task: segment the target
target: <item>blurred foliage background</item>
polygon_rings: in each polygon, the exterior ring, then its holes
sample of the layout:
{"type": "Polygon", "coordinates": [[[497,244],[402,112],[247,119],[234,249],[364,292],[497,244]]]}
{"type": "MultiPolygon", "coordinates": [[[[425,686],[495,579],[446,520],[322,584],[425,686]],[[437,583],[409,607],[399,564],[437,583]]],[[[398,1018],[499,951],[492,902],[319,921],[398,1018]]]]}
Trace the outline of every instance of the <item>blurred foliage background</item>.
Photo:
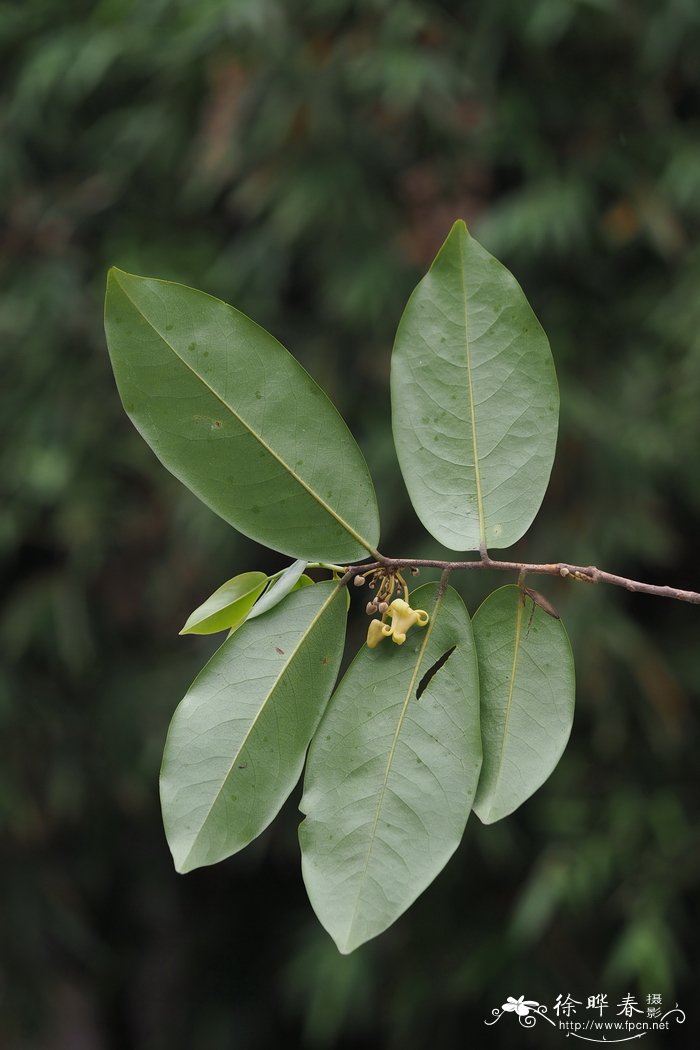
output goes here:
{"type": "MultiPolygon", "coordinates": [[[[387,554],[432,553],[407,501],[390,439],[388,368],[393,334],[407,296],[457,216],[514,271],[550,336],[562,391],[561,435],[550,489],[536,525],[514,551],[526,558],[593,563],[624,575],[700,589],[696,552],[700,518],[700,7],[695,0],[490,0],[486,3],[415,0],[28,0],[0,4],[0,237],[2,668],[0,675],[0,1045],[6,1050],[250,1050],[277,1045],[323,1048],[520,1045],[525,1035],[505,1021],[484,1030],[483,1019],[510,994],[552,1004],[556,997],[661,993],[689,1011],[687,1026],[649,1046],[696,1046],[700,851],[697,746],[700,670],[696,608],[613,590],[545,580],[540,585],[564,615],[577,656],[578,704],[572,743],[553,778],[514,817],[485,829],[472,817],[462,847],[434,885],[388,933],[349,957],[340,957],[305,901],[296,838],[298,793],[256,845],[223,864],[182,878],[174,873],[160,823],[156,777],[169,716],[215,642],[176,636],[190,609],[237,570],[279,568],[285,561],[233,533],[166,474],[126,420],[112,380],[100,322],[107,266],[191,283],[237,305],[280,338],[329,392],[359,438],[378,486],[387,554]]],[[[475,573],[461,584],[471,610],[496,580],[475,573]]],[[[363,614],[353,610],[351,650],[364,632],[363,614]]]]}

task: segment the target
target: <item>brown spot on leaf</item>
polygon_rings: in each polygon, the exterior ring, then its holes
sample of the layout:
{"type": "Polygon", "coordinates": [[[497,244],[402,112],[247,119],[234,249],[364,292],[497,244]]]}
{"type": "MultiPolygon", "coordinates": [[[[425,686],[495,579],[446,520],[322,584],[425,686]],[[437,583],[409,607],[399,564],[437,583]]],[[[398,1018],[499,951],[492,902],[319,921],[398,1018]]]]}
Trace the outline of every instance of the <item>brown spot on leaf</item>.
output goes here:
{"type": "Polygon", "coordinates": [[[275,647],[275,651],[280,655],[284,655],[284,650],[278,647],[275,647]]]}

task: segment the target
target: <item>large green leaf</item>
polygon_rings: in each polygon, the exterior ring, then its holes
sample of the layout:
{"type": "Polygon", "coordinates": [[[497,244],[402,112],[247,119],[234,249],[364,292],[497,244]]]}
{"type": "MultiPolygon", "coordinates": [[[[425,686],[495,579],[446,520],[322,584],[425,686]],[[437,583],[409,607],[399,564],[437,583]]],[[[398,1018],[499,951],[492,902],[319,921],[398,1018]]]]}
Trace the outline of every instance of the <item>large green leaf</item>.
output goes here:
{"type": "Polygon", "coordinates": [[[334,684],[342,655],[347,607],[343,590],[337,583],[327,582],[298,590],[263,617],[244,623],[230,639],[224,642],[193,683],[175,713],[168,733],[161,775],[161,800],[166,833],[177,870],[183,872],[219,861],[244,847],[270,823],[298,780],[308,746],[334,684]]]}
{"type": "Polygon", "coordinates": [[[484,758],[474,809],[483,823],[492,823],[511,813],[540,787],[553,771],[567,743],[573,722],[575,694],[574,664],[569,639],[562,624],[527,596],[523,602],[518,586],[510,585],[495,590],[482,604],[472,620],[479,664],[481,695],[481,724],[484,758]]]}
{"type": "Polygon", "coordinates": [[[261,571],[251,571],[236,576],[217,589],[205,602],[192,612],[179,634],[210,634],[228,629],[235,630],[247,617],[254,604],[267,585],[269,577],[261,571]]]}
{"type": "Polygon", "coordinates": [[[413,592],[411,605],[424,608],[432,616],[426,629],[413,628],[401,648],[386,639],[373,651],[364,646],[339,684],[310,748],[301,809],[306,816],[300,827],[303,877],[315,912],[344,954],[386,929],[439,873],[460,842],[476,788],[481,762],[477,665],[469,617],[460,596],[450,588],[439,598],[436,585],[429,584],[413,592]],[[448,652],[447,662],[436,668],[448,652]]]}
{"type": "Polygon", "coordinates": [[[456,222],[428,272],[411,295],[398,328],[392,359],[391,376],[393,431],[398,457],[409,495],[423,524],[443,545],[456,550],[475,550],[483,546],[501,548],[511,545],[525,533],[536,514],[546,490],[555,451],[558,421],[558,388],[548,341],[514,276],[469,235],[464,222],[456,222]]]}
{"type": "Polygon", "coordinates": [[[113,268],[108,276],[105,320],[106,334],[115,375],[125,410],[163,464],[204,502],[242,533],[292,556],[328,560],[355,560],[375,551],[379,530],[376,498],[364,458],[337,410],[304,369],[273,337],[240,312],[202,292],[173,283],[138,277],[113,268]]]}

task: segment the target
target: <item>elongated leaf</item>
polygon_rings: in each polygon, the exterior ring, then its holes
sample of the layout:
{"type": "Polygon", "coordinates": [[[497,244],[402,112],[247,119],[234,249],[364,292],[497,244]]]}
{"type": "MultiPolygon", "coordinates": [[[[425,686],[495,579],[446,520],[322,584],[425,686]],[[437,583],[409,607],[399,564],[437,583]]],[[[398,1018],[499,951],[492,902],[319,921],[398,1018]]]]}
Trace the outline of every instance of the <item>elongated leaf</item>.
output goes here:
{"type": "Polygon", "coordinates": [[[481,762],[477,667],[469,617],[459,595],[450,589],[439,599],[436,585],[430,584],[415,590],[410,603],[431,613],[426,629],[413,628],[401,648],[387,639],[373,651],[364,646],[341,681],[310,748],[301,811],[307,815],[300,827],[303,874],[310,900],[320,920],[344,954],[386,929],[436,877],[460,842],[476,788],[481,762]]]}
{"type": "Polygon", "coordinates": [[[294,589],[302,576],[308,562],[301,560],[297,560],[272,579],[270,586],[253,608],[249,618],[253,619],[277,605],[282,599],[294,589]]]}
{"type": "MultiPolygon", "coordinates": [[[[315,581],[305,574],[297,575],[300,571],[299,566],[304,566],[306,562],[295,562],[281,573],[271,577],[272,582],[269,588],[246,618],[252,619],[280,603],[286,595],[315,584],[315,581]],[[273,588],[282,581],[283,577],[287,577],[283,591],[277,591],[272,595],[273,588]],[[296,581],[289,587],[289,575],[296,581]],[[270,595],[275,599],[270,601],[270,595]],[[262,602],[266,603],[260,608],[262,602]]],[[[238,629],[239,623],[231,629],[228,638],[238,629]]],[[[349,609],[349,595],[346,594],[346,604],[349,609]]]]}
{"type": "Polygon", "coordinates": [[[327,582],[298,590],[265,617],[244,623],[232,638],[224,642],[193,683],[175,713],[167,737],[160,783],[164,825],[177,871],[184,872],[222,860],[244,847],[272,821],[298,780],[308,746],[334,684],[342,654],[346,614],[343,590],[334,582],[327,582]]]}
{"type": "Polygon", "coordinates": [[[305,574],[302,574],[292,588],[292,592],[309,586],[313,586],[315,582],[312,578],[305,574]]]}
{"type": "Polygon", "coordinates": [[[173,283],[138,277],[113,268],[108,276],[105,319],[106,334],[115,375],[125,410],[163,464],[213,510],[244,534],[292,556],[329,560],[355,560],[375,548],[379,531],[376,498],[364,458],[338,412],[308,374],[274,338],[240,312],[201,292],[173,283]]]}
{"type": "Polygon", "coordinates": [[[179,634],[209,634],[228,629],[235,629],[246,619],[256,600],[262,593],[268,581],[267,574],[257,571],[244,573],[229,580],[219,588],[200,606],[189,617],[179,634]]]}
{"type": "Polygon", "coordinates": [[[475,550],[482,546],[501,548],[511,545],[525,533],[537,513],[547,486],[555,450],[558,421],[558,388],[548,340],[511,273],[469,236],[464,222],[456,222],[428,272],[411,295],[398,329],[392,357],[391,379],[393,432],[400,465],[411,500],[423,524],[443,545],[456,550],[475,550]]]}
{"type": "Polygon", "coordinates": [[[573,659],[567,634],[562,624],[527,596],[523,605],[518,586],[510,585],[496,590],[482,603],[473,620],[481,684],[481,723],[484,758],[474,809],[484,823],[492,823],[511,813],[544,783],[556,766],[569,738],[574,715],[575,683],[573,659]]]}

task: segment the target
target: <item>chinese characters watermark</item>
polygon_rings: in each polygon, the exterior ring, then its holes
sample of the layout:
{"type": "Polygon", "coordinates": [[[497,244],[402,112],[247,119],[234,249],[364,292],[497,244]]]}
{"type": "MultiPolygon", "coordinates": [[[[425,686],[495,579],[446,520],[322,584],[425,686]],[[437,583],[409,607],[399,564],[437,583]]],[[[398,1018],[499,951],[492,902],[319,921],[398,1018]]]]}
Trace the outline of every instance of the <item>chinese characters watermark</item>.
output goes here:
{"type": "Polygon", "coordinates": [[[616,1003],[610,1003],[608,993],[595,992],[584,999],[578,1000],[569,992],[557,996],[552,1008],[554,1016],[550,1016],[548,1006],[536,1000],[509,996],[501,1006],[492,1010],[492,1020],[484,1020],[486,1025],[494,1025],[506,1014],[513,1014],[522,1027],[533,1028],[540,1019],[565,1033],[567,1037],[579,1038],[588,1042],[623,1042],[640,1039],[652,1032],[658,1033],[670,1030],[672,1023],[683,1024],[687,1017],[677,1003],[665,1011],[661,993],[648,993],[641,1001],[629,991],[616,1003]]]}

